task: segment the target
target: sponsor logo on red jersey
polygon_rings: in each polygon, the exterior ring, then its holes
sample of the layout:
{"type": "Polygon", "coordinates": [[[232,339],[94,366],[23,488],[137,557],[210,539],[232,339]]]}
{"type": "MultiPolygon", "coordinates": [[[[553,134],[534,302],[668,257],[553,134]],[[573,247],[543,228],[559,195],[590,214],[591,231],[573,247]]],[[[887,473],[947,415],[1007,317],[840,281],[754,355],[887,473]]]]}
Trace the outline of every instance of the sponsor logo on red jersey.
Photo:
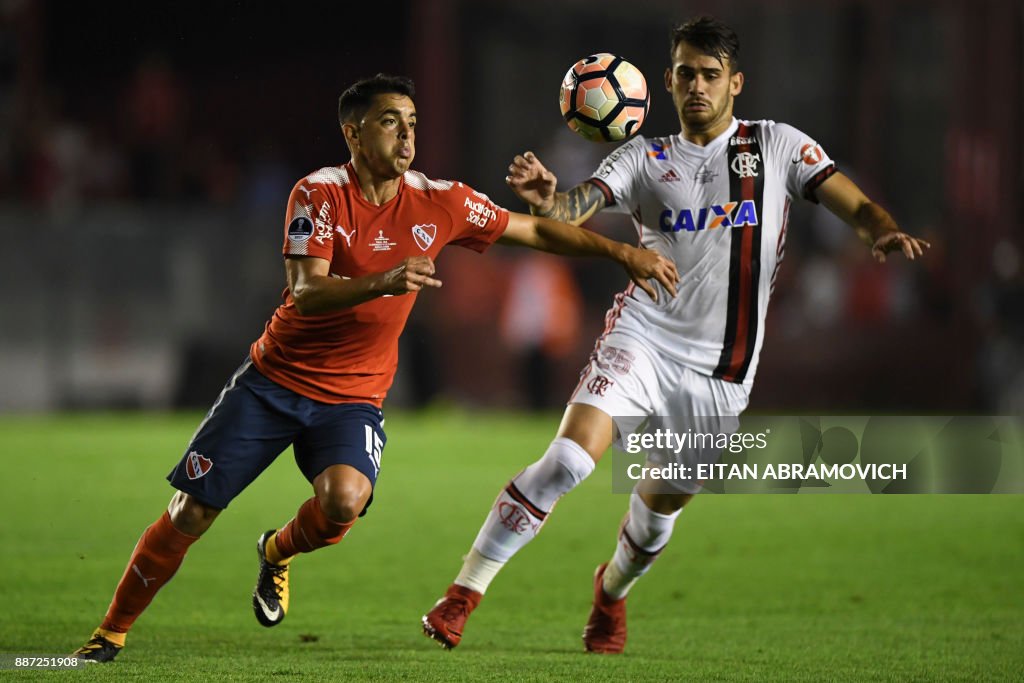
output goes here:
{"type": "Polygon", "coordinates": [[[487,200],[474,202],[467,196],[464,202],[464,207],[469,209],[467,220],[468,222],[481,228],[485,228],[489,221],[497,217],[497,213],[492,209],[487,200]]]}
{"type": "Polygon", "coordinates": [[[315,223],[316,233],[315,239],[320,245],[324,245],[325,240],[333,240],[332,228],[329,221],[330,219],[331,206],[328,201],[324,201],[322,205],[315,223]]]}
{"type": "Polygon", "coordinates": [[[340,225],[335,226],[335,230],[344,237],[347,246],[351,247],[351,240],[356,232],[356,228],[352,228],[351,231],[346,231],[344,227],[340,225]]]}
{"type": "Polygon", "coordinates": [[[195,480],[202,477],[209,472],[213,465],[212,460],[195,451],[190,451],[186,457],[186,474],[190,480],[195,480]]]}

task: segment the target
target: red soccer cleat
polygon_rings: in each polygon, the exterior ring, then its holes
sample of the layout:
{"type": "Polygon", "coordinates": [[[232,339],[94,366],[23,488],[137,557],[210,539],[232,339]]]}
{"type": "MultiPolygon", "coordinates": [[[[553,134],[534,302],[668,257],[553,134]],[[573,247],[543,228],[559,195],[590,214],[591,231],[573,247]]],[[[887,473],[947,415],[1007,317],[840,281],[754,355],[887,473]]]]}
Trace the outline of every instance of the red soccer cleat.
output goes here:
{"type": "Polygon", "coordinates": [[[447,590],[444,597],[440,599],[428,613],[422,617],[423,633],[437,642],[444,648],[449,650],[458,645],[461,640],[463,627],[470,614],[479,604],[483,595],[476,591],[453,583],[447,590]]]}
{"type": "Polygon", "coordinates": [[[603,563],[596,569],[594,581],[594,599],[593,606],[582,636],[585,648],[588,652],[606,654],[617,654],[623,652],[627,635],[625,598],[614,600],[604,593],[602,582],[607,563],[603,563]]]}

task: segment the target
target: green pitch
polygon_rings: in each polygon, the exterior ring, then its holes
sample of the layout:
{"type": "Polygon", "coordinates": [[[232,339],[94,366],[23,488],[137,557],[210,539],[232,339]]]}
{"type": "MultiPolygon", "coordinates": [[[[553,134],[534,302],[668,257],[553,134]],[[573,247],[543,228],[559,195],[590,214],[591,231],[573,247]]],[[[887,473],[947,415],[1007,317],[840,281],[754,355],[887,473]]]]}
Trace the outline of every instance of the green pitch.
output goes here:
{"type": "MultiPolygon", "coordinates": [[[[434,680],[964,680],[1017,679],[1024,675],[1024,499],[1018,496],[704,496],[684,511],[671,546],[631,595],[629,643],[623,657],[583,655],[579,636],[589,608],[592,570],[610,555],[627,498],[611,494],[608,463],[560,504],[542,534],[499,577],[470,621],[461,647],[447,653],[420,634],[419,619],[453,578],[491,502],[507,479],[544,450],[558,419],[440,413],[394,414],[388,416],[384,468],[372,510],[339,546],[298,558],[293,564],[291,610],[282,625],[270,631],[257,625],[250,608],[258,533],[287,521],[310,491],[287,453],[222,515],[138,622],[116,663],[82,672],[50,673],[46,680],[434,680]]],[[[129,416],[2,418],[0,428],[3,475],[0,534],[4,570],[0,652],[65,654],[81,644],[99,622],[137,537],[160,513],[173,492],[164,479],[198,422],[199,416],[129,416]]],[[[3,677],[38,680],[39,672],[4,672],[3,677]]]]}

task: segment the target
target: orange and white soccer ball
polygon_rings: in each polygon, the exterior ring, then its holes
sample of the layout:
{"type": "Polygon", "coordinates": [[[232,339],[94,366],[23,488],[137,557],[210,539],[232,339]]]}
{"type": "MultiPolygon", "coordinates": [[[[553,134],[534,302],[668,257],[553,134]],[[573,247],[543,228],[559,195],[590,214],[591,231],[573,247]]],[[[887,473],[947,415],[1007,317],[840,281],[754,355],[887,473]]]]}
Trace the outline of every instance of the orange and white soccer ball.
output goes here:
{"type": "Polygon", "coordinates": [[[623,141],[638,132],[649,110],[650,96],[645,78],[639,69],[621,57],[608,53],[598,53],[580,60],[569,69],[562,82],[559,97],[561,112],[570,129],[591,141],[623,141]]]}

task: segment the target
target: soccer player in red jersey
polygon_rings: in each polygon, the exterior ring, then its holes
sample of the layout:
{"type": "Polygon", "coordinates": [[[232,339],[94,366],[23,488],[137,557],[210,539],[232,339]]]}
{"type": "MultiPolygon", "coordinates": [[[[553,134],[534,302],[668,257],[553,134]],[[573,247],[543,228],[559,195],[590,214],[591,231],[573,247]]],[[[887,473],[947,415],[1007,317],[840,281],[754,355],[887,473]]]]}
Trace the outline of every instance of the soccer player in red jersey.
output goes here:
{"type": "Polygon", "coordinates": [[[322,168],[297,182],[288,200],[283,251],[288,282],[284,298],[242,365],[228,381],[168,478],[177,490],[164,514],[144,532],[133,551],[102,624],[75,654],[86,661],[108,662],[118,654],[133,623],[180,566],[187,550],[211,525],[220,512],[289,445],[314,492],[289,522],[258,537],[260,571],[252,602],[257,621],[267,627],[281,623],[288,608],[288,566],[294,556],[339,542],[370,504],[385,442],[381,407],[396,370],[398,339],[419,291],[443,284],[435,276],[434,260],[444,245],[455,244],[481,252],[496,241],[567,255],[606,257],[621,263],[637,286],[654,296],[653,278],[672,294],[679,279],[675,267],[663,257],[554,220],[509,212],[460,182],[432,180],[409,168],[415,153],[416,113],[411,80],[382,75],[355,83],[339,97],[339,122],[352,159],[342,166],[322,168]]]}

